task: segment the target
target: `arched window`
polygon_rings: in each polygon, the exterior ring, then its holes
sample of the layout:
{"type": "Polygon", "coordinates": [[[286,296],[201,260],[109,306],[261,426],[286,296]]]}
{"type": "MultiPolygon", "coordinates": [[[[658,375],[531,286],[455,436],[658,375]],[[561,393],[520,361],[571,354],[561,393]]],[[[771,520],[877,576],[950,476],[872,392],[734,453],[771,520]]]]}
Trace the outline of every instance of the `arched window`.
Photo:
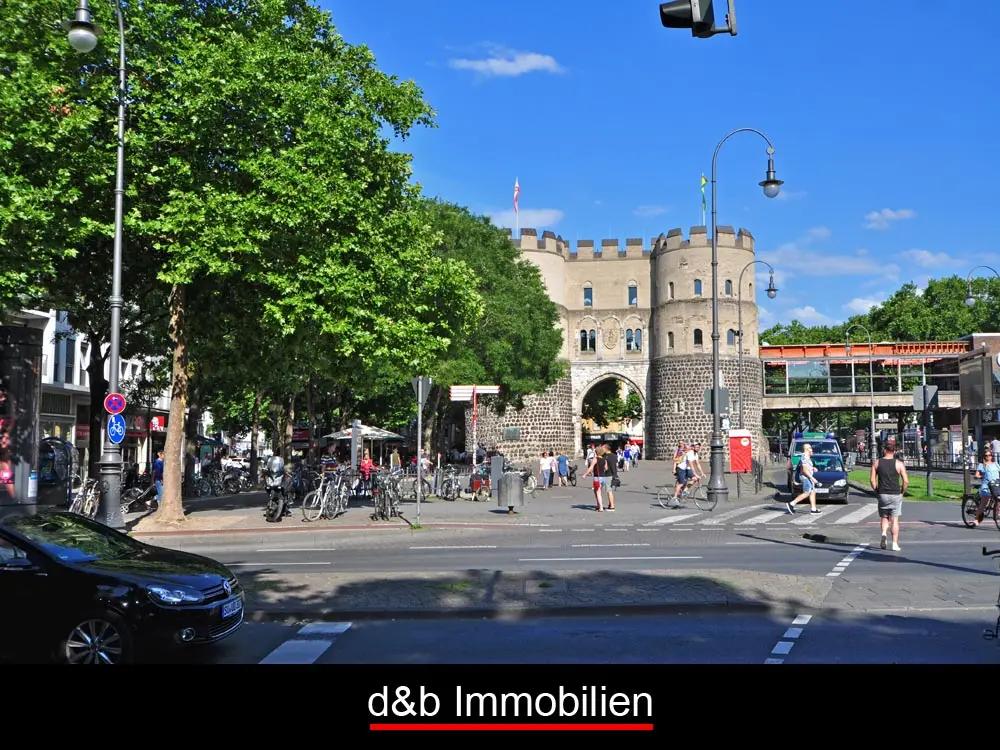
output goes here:
{"type": "Polygon", "coordinates": [[[587,330],[580,330],[580,351],[584,351],[584,352],[588,350],[588,335],[587,330]]]}
{"type": "Polygon", "coordinates": [[[727,346],[736,346],[737,332],[731,329],[727,331],[727,346]]]}
{"type": "Polygon", "coordinates": [[[634,351],[634,333],[632,329],[626,329],[626,351],[634,351]]]}
{"type": "Polygon", "coordinates": [[[672,332],[668,332],[668,347],[669,349],[673,349],[675,345],[674,340],[674,333],[672,332]]]}
{"type": "Polygon", "coordinates": [[[674,283],[669,281],[668,286],[668,299],[674,299],[674,283]]]}
{"type": "Polygon", "coordinates": [[[642,329],[636,329],[634,333],[635,347],[636,352],[642,350],[642,329]]]}
{"type": "Polygon", "coordinates": [[[701,329],[695,329],[693,337],[694,346],[699,347],[703,346],[703,334],[701,329]]]}
{"type": "Polygon", "coordinates": [[[702,297],[702,280],[698,279],[694,279],[694,296],[698,297],[702,297]]]}
{"type": "Polygon", "coordinates": [[[583,302],[584,306],[589,307],[593,306],[593,290],[592,286],[590,282],[585,282],[583,290],[583,302]]]}
{"type": "Polygon", "coordinates": [[[733,296],[733,282],[730,280],[725,280],[725,296],[733,296]]]}
{"type": "Polygon", "coordinates": [[[628,288],[628,306],[638,306],[638,285],[634,282],[630,282],[628,288]]]}
{"type": "Polygon", "coordinates": [[[589,351],[596,351],[596,332],[593,328],[589,332],[589,351]]]}

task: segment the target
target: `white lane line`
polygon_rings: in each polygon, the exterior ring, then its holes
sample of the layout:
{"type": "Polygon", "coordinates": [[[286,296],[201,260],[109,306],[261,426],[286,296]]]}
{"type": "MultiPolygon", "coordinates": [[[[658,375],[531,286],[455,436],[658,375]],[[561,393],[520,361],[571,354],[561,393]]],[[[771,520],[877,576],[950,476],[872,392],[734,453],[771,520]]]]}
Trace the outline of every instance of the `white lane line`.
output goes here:
{"type": "Polygon", "coordinates": [[[788,640],[795,640],[799,638],[803,632],[803,628],[799,627],[792,627],[787,629],[785,633],[781,638],[788,640]]]}
{"type": "Polygon", "coordinates": [[[562,533],[564,529],[540,529],[540,533],[562,533]]]}
{"type": "Polygon", "coordinates": [[[767,513],[761,514],[737,523],[736,525],[753,525],[765,523],[786,515],[788,514],[784,511],[772,511],[767,513]]]}
{"type": "Polygon", "coordinates": [[[659,530],[660,529],[654,528],[642,528],[635,530],[638,532],[655,532],[659,530]]]}
{"type": "Polygon", "coordinates": [[[797,626],[802,625],[806,625],[812,620],[812,615],[798,615],[793,621],[792,625],[797,626]]]}
{"type": "Polygon", "coordinates": [[[325,640],[290,640],[282,644],[265,657],[259,664],[312,664],[332,645],[333,641],[325,640]]]}
{"type": "Polygon", "coordinates": [[[779,665],[784,663],[784,659],[771,658],[767,658],[764,663],[766,665],[779,665]]]}
{"type": "Polygon", "coordinates": [[[758,546],[771,545],[777,542],[728,542],[724,544],[727,546],[758,546]]]}
{"type": "Polygon", "coordinates": [[[652,545],[646,543],[619,543],[615,544],[574,544],[570,546],[574,548],[613,547],[648,547],[652,545]]]}
{"type": "Polygon", "coordinates": [[[319,635],[339,635],[345,632],[352,626],[352,622],[319,622],[309,624],[301,628],[298,632],[298,636],[319,635]]]}
{"type": "Polygon", "coordinates": [[[671,524],[702,515],[699,513],[691,513],[693,514],[688,514],[665,517],[642,525],[647,527],[671,524]]]}
{"type": "Polygon", "coordinates": [[[842,574],[839,572],[831,572],[826,574],[826,577],[838,577],[842,574]]]}
{"type": "Polygon", "coordinates": [[[807,525],[812,524],[818,521],[823,514],[813,514],[807,512],[805,517],[796,519],[789,522],[794,525],[807,525]]]}
{"type": "Polygon", "coordinates": [[[518,560],[521,562],[549,562],[572,561],[623,561],[634,560],[638,561],[649,560],[699,560],[704,558],[700,556],[656,556],[654,557],[574,557],[552,558],[522,558],[518,560]]]}
{"type": "Polygon", "coordinates": [[[293,552],[297,553],[304,552],[329,552],[336,551],[336,548],[298,548],[294,549],[290,548],[287,549],[275,548],[273,549],[258,549],[254,552],[261,553],[276,553],[293,552]]]}
{"type": "Polygon", "coordinates": [[[748,506],[734,510],[728,511],[712,518],[699,523],[707,526],[720,525],[734,517],[766,507],[769,507],[770,503],[765,504],[759,504],[748,506]]]}
{"type": "Polygon", "coordinates": [[[328,566],[334,564],[331,562],[258,562],[253,563],[224,563],[230,567],[250,567],[273,566],[328,566]]]}
{"type": "Polygon", "coordinates": [[[485,549],[497,549],[497,545],[469,545],[467,546],[410,546],[409,550],[462,550],[485,549]]]}
{"type": "Polygon", "coordinates": [[[779,641],[772,650],[771,654],[780,655],[788,655],[795,644],[790,641],[779,641]]]}
{"type": "Polygon", "coordinates": [[[871,504],[865,506],[834,521],[835,524],[841,525],[861,522],[869,516],[877,512],[877,504],[871,504]]]}

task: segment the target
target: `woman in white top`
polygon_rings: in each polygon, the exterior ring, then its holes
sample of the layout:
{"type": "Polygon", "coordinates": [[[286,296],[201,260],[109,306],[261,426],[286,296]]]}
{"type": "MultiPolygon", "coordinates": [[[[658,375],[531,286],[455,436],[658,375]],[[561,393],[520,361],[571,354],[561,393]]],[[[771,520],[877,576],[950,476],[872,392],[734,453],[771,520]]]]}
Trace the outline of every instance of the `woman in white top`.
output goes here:
{"type": "Polygon", "coordinates": [[[549,484],[550,488],[554,484],[555,478],[558,474],[558,464],[557,459],[553,451],[549,450],[549,484]]]}
{"type": "Polygon", "coordinates": [[[548,487],[548,482],[550,471],[550,461],[545,451],[542,451],[539,460],[539,476],[538,485],[540,489],[544,489],[548,487]]]}

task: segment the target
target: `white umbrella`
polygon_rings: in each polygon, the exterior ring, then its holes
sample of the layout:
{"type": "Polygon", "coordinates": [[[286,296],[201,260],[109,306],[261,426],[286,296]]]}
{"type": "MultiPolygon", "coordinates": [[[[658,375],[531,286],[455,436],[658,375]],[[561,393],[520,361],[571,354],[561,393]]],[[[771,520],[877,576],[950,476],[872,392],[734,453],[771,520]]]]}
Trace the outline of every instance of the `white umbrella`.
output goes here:
{"type": "MultiPolygon", "coordinates": [[[[360,425],[360,438],[371,441],[392,441],[397,440],[401,441],[405,440],[402,436],[380,428],[360,425]]],[[[343,440],[350,440],[353,436],[353,428],[347,428],[347,429],[324,436],[325,439],[338,441],[343,440]]]]}

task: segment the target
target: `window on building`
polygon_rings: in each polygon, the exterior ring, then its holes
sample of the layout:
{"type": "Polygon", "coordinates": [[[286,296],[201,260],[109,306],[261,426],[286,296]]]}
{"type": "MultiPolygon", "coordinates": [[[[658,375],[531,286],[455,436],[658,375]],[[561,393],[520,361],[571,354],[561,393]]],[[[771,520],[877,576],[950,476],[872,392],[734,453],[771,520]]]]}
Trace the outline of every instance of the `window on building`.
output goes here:
{"type": "Polygon", "coordinates": [[[593,287],[588,283],[584,285],[583,294],[583,304],[588,307],[593,306],[593,287]]]}
{"type": "Polygon", "coordinates": [[[634,351],[634,333],[632,329],[626,329],[626,351],[634,351]]]}
{"type": "Polygon", "coordinates": [[[75,355],[76,339],[72,338],[66,340],[66,348],[65,367],[64,382],[67,384],[74,384],[75,368],[75,355]]]}
{"type": "Polygon", "coordinates": [[[596,331],[592,328],[589,332],[589,347],[590,351],[596,351],[596,331]]]}
{"type": "Polygon", "coordinates": [[[702,297],[702,280],[698,279],[695,279],[694,284],[694,296],[698,297],[702,297]]]}
{"type": "Polygon", "coordinates": [[[642,329],[636,329],[634,333],[635,341],[635,351],[642,351],[642,329]]]}
{"type": "Polygon", "coordinates": [[[703,333],[701,329],[695,329],[693,337],[694,346],[699,347],[703,346],[703,333]]]}
{"type": "Polygon", "coordinates": [[[588,336],[586,330],[581,330],[580,332],[579,345],[580,351],[587,351],[588,343],[588,336]]]}
{"type": "Polygon", "coordinates": [[[628,306],[638,306],[638,289],[637,285],[633,283],[629,285],[628,290],[628,306]]]}
{"type": "Polygon", "coordinates": [[[54,342],[53,357],[53,371],[52,378],[53,382],[61,382],[63,377],[64,359],[62,347],[65,343],[57,337],[54,342]]]}
{"type": "Polygon", "coordinates": [[[732,297],[733,295],[733,282],[730,280],[725,280],[725,295],[732,297]]]}
{"type": "Polygon", "coordinates": [[[737,334],[738,333],[734,330],[731,329],[727,331],[727,346],[736,346],[737,334]]]}
{"type": "Polygon", "coordinates": [[[674,340],[674,333],[672,332],[668,332],[668,347],[669,349],[673,349],[675,345],[674,340]]]}
{"type": "Polygon", "coordinates": [[[669,281],[668,286],[668,299],[674,299],[674,283],[669,281]]]}

